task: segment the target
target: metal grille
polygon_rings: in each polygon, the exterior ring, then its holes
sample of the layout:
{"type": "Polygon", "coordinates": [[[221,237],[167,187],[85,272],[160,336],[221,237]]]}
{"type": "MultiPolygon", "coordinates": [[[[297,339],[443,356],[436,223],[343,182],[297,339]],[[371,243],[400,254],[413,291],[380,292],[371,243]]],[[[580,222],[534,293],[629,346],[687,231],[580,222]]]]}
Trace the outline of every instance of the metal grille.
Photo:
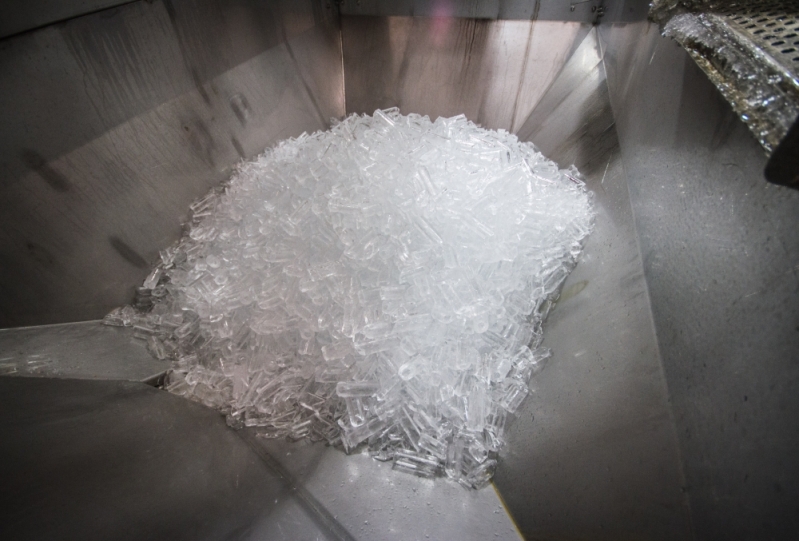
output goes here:
{"type": "Polygon", "coordinates": [[[789,71],[795,74],[799,72],[799,1],[783,0],[750,0],[733,2],[714,2],[710,11],[726,17],[730,26],[751,40],[789,71]]]}

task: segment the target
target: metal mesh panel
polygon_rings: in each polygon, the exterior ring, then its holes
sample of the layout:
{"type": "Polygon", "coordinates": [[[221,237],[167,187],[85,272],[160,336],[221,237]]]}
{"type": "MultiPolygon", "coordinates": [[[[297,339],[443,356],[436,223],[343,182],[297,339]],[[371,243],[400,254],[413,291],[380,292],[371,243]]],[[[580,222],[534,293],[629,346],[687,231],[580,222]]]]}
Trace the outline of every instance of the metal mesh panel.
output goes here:
{"type": "Polygon", "coordinates": [[[769,155],[779,145],[799,115],[799,0],[738,0],[734,1],[672,0],[654,0],[649,18],[662,24],[664,33],[680,43],[716,85],[769,155]]]}
{"type": "Polygon", "coordinates": [[[770,55],[777,61],[794,73],[799,72],[799,2],[782,0],[752,0],[743,2],[715,3],[712,9],[715,13],[726,16],[731,27],[753,41],[759,47],[770,55]]]}

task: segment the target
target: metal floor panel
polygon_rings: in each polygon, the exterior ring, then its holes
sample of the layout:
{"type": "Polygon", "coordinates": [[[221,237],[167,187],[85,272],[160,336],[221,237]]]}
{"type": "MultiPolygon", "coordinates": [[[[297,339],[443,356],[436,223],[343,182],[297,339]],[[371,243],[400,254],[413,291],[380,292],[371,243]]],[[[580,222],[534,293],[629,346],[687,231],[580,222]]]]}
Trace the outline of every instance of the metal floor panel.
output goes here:
{"type": "Polygon", "coordinates": [[[466,489],[454,482],[446,479],[421,479],[405,473],[392,470],[391,462],[378,462],[365,453],[349,456],[339,449],[307,442],[290,443],[283,440],[271,440],[257,437],[254,431],[245,431],[244,438],[256,448],[260,448],[276,461],[300,485],[327,509],[354,538],[361,540],[442,540],[446,539],[511,541],[521,537],[494,487],[490,486],[478,491],[466,489]]]}
{"type": "Polygon", "coordinates": [[[726,16],[732,26],[752,40],[761,49],[766,51],[774,58],[795,74],[799,71],[799,3],[795,0],[754,0],[727,2],[713,4],[712,9],[726,16]]]}
{"type": "Polygon", "coordinates": [[[239,541],[317,539],[357,540],[386,539],[520,539],[515,527],[494,490],[471,491],[444,480],[423,480],[391,470],[390,464],[376,462],[367,456],[347,456],[340,450],[322,445],[258,439],[252,432],[238,433],[225,425],[224,418],[215,411],[140,383],[0,377],[0,408],[18,413],[0,417],[0,503],[4,513],[0,534],[5,539],[92,539],[105,540],[150,539],[190,540],[235,539],[239,541]]]}

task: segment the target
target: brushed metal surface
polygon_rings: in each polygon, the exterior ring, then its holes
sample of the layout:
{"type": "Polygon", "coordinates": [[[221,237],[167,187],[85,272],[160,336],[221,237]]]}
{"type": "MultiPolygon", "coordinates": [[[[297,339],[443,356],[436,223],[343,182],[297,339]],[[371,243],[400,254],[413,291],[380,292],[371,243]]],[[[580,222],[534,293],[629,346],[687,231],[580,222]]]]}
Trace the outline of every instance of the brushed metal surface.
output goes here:
{"type": "Polygon", "coordinates": [[[464,114],[471,120],[488,127],[515,131],[527,117],[560,70],[572,51],[589,30],[589,26],[571,22],[539,21],[495,21],[471,19],[445,19],[398,17],[342,17],[342,31],[347,113],[372,113],[375,109],[397,106],[405,113],[427,114],[432,118],[464,114]]]}
{"type": "Polygon", "coordinates": [[[497,473],[497,485],[525,536],[532,538],[617,538],[621,536],[660,539],[680,538],[688,532],[678,452],[651,317],[632,218],[596,36],[586,27],[566,23],[448,20],[446,25],[430,19],[346,17],[342,19],[348,112],[368,112],[378,107],[398,106],[404,111],[446,116],[463,113],[486,126],[516,130],[564,166],[577,162],[596,192],[600,215],[583,260],[564,288],[564,300],[551,316],[545,337],[555,354],[552,365],[542,374],[537,395],[542,399],[530,403],[511,431],[510,443],[497,473]],[[530,43],[529,33],[542,39],[528,49],[541,63],[533,67],[520,45],[530,43]]]}
{"type": "Polygon", "coordinates": [[[0,41],[0,108],[5,112],[0,139],[0,327],[94,319],[132,298],[132,287],[144,278],[158,251],[178,238],[189,202],[228,176],[236,161],[256,154],[278,140],[325,127],[330,118],[345,114],[338,16],[319,2],[275,2],[203,0],[167,0],[127,4],[0,41]]]}
{"type": "Polygon", "coordinates": [[[601,15],[605,2],[601,0],[458,0],[451,1],[410,0],[341,0],[339,5],[342,15],[436,17],[448,17],[503,20],[554,20],[590,23],[596,22],[601,15]]]}
{"type": "Polygon", "coordinates": [[[656,26],[643,22],[601,28],[610,91],[661,355],[678,434],[695,537],[699,539],[796,539],[799,534],[799,394],[799,239],[799,193],[767,183],[763,177],[765,158],[757,143],[711,83],[677,44],[660,36],[656,26]]]}
{"type": "Polygon", "coordinates": [[[137,381],[147,380],[169,368],[167,362],[157,360],[148,352],[144,342],[133,337],[133,328],[121,328],[102,325],[100,321],[82,322],[0,330],[0,375],[70,378],[81,379],[107,379],[137,381]]]}
{"type": "MultiPolygon", "coordinates": [[[[609,157],[618,150],[618,141],[614,126],[615,122],[609,100],[605,73],[596,33],[593,29],[583,40],[570,57],[535,108],[515,132],[521,140],[531,141],[549,158],[557,161],[562,168],[574,164],[578,165],[580,172],[592,179],[608,169],[609,157]]],[[[628,236],[634,236],[634,232],[628,232],[628,236]]]]}
{"type": "MultiPolygon", "coordinates": [[[[605,19],[629,24],[599,25],[603,56],[578,22],[343,16],[340,34],[334,11],[321,2],[224,2],[212,0],[136,2],[0,41],[0,326],[100,317],[110,307],[125,302],[156,253],[180,233],[180,220],[190,200],[229,175],[231,165],[282,138],[325,126],[327,117],[399,105],[403,111],[439,115],[462,114],[489,127],[517,130],[564,166],[575,161],[597,196],[597,227],[547,323],[545,343],[556,352],[512,429],[495,481],[524,534],[531,538],[794,539],[799,535],[799,194],[766,183],[761,176],[765,161],[756,142],[684,51],[642,20],[646,1],[610,2],[605,19]]],[[[21,456],[26,450],[65,447],[48,465],[70,461],[89,473],[99,460],[106,479],[58,478],[64,490],[75,484],[80,490],[67,508],[74,520],[55,511],[35,532],[85,532],[83,508],[118,501],[102,482],[119,479],[115,487],[137,482],[135,474],[154,462],[137,462],[136,469],[114,470],[119,448],[140,457],[137,441],[149,442],[150,423],[175,429],[188,446],[213,445],[227,431],[201,437],[160,405],[144,417],[133,403],[112,398],[116,405],[92,431],[27,433],[15,414],[2,415],[4,465],[22,464],[30,490],[52,470],[21,456]],[[116,438],[97,444],[98,426],[116,438]],[[112,422],[133,432],[123,438],[112,422]]],[[[262,447],[303,456],[278,460],[332,516],[375,505],[368,513],[335,518],[349,536],[379,539],[386,523],[393,537],[405,529],[420,534],[445,535],[424,521],[444,521],[437,512],[425,514],[418,487],[429,485],[316,446],[262,447]],[[393,509],[379,503],[383,491],[393,491],[393,509]]],[[[88,404],[110,384],[39,381],[39,391],[25,378],[0,378],[5,413],[34,411],[38,399],[50,416],[71,404],[88,404]],[[64,395],[51,384],[77,385],[64,395]]],[[[152,508],[175,510],[180,518],[208,515],[201,532],[225,512],[211,504],[216,485],[180,485],[182,493],[152,508]]],[[[312,516],[316,506],[294,501],[273,517],[291,516],[301,536],[330,535],[312,516]]],[[[469,500],[436,487],[454,506],[439,512],[461,518],[485,539],[469,500]]],[[[140,524],[151,508],[117,507],[100,526],[140,524]]],[[[50,351],[93,349],[69,331],[63,346],[26,330],[50,351]]],[[[247,517],[230,528],[253,524],[252,503],[271,501],[271,488],[253,488],[247,517]]],[[[51,500],[12,502],[19,518],[51,500]]],[[[269,519],[252,531],[280,539],[269,519]]],[[[169,531],[167,522],[119,534],[169,531]]],[[[117,367],[74,364],[95,376],[117,367]]],[[[511,534],[499,509],[498,531],[511,534]]]]}
{"type": "Polygon", "coordinates": [[[4,0],[0,9],[0,38],[27,31],[40,27],[101,10],[131,2],[137,0],[4,0]]]}
{"type": "Polygon", "coordinates": [[[279,464],[278,469],[283,469],[317,501],[356,539],[365,541],[374,540],[476,540],[519,541],[521,537],[495,489],[490,486],[478,491],[468,490],[448,479],[423,479],[392,470],[391,463],[378,462],[365,453],[349,456],[339,449],[306,442],[290,443],[284,440],[264,439],[245,429],[241,436],[255,448],[260,449],[279,464]]]}
{"type": "Polygon", "coordinates": [[[799,188],[799,121],[796,121],[788,132],[785,137],[771,155],[764,169],[764,176],[770,182],[794,188],[799,188]]]}
{"type": "Polygon", "coordinates": [[[592,31],[571,57],[518,134],[531,141],[564,168],[574,163],[586,176],[587,186],[595,193],[596,223],[579,263],[564,285],[561,296],[544,326],[544,345],[554,350],[549,364],[532,382],[533,393],[510,428],[507,449],[501,457],[495,482],[526,539],[633,539],[666,540],[691,538],[678,447],[659,355],[633,219],[596,32],[592,31]]]}
{"type": "Polygon", "coordinates": [[[164,539],[194,541],[228,539],[247,540],[352,539],[321,507],[261,459],[234,431],[227,427],[219,413],[140,383],[126,382],[0,377],[0,409],[17,413],[0,415],[0,500],[3,506],[3,538],[34,540],[67,539],[118,540],[164,539]]]}

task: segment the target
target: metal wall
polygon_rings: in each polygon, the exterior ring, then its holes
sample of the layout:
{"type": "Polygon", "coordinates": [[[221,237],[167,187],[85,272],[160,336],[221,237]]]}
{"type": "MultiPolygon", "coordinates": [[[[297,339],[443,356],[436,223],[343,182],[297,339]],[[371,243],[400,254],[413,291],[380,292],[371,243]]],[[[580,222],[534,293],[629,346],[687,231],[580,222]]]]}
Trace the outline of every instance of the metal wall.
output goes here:
{"type": "Polygon", "coordinates": [[[426,0],[339,0],[341,15],[375,16],[446,17],[499,20],[550,20],[589,23],[597,22],[604,12],[605,0],[426,0]]]}
{"type": "MultiPolygon", "coordinates": [[[[611,95],[663,366],[667,377],[686,478],[684,490],[690,502],[693,533],[696,539],[799,539],[799,392],[799,193],[767,183],[762,175],[766,160],[761,148],[706,76],[676,43],[660,36],[657,26],[643,20],[600,26],[611,95]]],[[[607,14],[612,21],[619,13],[646,12],[645,2],[617,2],[618,11],[607,14]]]]}
{"type": "Polygon", "coordinates": [[[348,113],[390,106],[435,116],[463,113],[482,124],[514,130],[566,164],[577,161],[586,171],[600,206],[600,220],[586,254],[564,290],[587,291],[553,312],[545,335],[555,354],[552,366],[542,374],[541,402],[530,401],[511,433],[512,442],[497,474],[497,484],[525,534],[535,538],[795,538],[799,533],[796,510],[799,499],[799,400],[795,392],[799,371],[799,194],[764,182],[764,153],[710,82],[682,50],[646,21],[646,2],[611,3],[600,28],[602,69],[570,70],[563,64],[582,36],[568,23],[349,17],[342,20],[348,113]],[[605,71],[608,77],[611,113],[601,106],[605,71]],[[525,33],[542,36],[548,24],[553,33],[531,47],[525,33]],[[612,158],[616,132],[620,140],[619,161],[612,158]],[[533,56],[542,62],[533,68],[528,61],[533,56]]]}
{"type": "MultiPolygon", "coordinates": [[[[799,534],[799,393],[799,193],[765,183],[762,174],[766,156],[717,91],[682,50],[645,20],[646,1],[608,2],[597,47],[579,48],[598,38],[579,22],[469,19],[396,17],[420,13],[416,2],[400,2],[388,13],[379,12],[390,3],[346,0],[342,12],[393,16],[339,18],[325,1],[277,2],[205,0],[136,1],[0,40],[0,286],[0,327],[95,318],[128,299],[161,249],[177,238],[190,201],[229,175],[232,165],[278,140],[326,126],[328,117],[392,106],[432,116],[462,114],[487,126],[517,131],[563,164],[578,163],[597,197],[597,228],[549,321],[545,336],[556,354],[510,433],[511,444],[497,473],[497,484],[524,532],[532,538],[795,539],[799,534]]],[[[524,7],[518,2],[469,4],[488,19],[504,17],[501,10],[524,7]]]]}
{"type": "Polygon", "coordinates": [[[564,285],[560,297],[544,326],[544,345],[554,350],[550,365],[532,381],[533,395],[510,426],[507,448],[502,455],[495,482],[527,539],[658,540],[688,539],[690,533],[688,505],[682,490],[683,482],[679,452],[651,314],[651,310],[609,95],[596,29],[587,36],[518,131],[519,138],[532,141],[546,155],[565,167],[576,164],[595,198],[596,224],[578,264],[564,285]]]}
{"type": "Polygon", "coordinates": [[[534,391],[509,429],[507,448],[503,452],[494,481],[523,535],[531,539],[681,539],[691,535],[677,443],[654,331],[644,275],[597,35],[589,26],[566,22],[344,16],[342,20],[344,63],[348,112],[370,112],[378,107],[399,106],[402,111],[447,116],[461,113],[486,126],[512,130],[566,168],[575,163],[586,176],[589,188],[596,194],[597,222],[581,262],[564,285],[563,295],[545,326],[545,344],[555,352],[549,365],[533,383],[534,391]]]}
{"type": "Polygon", "coordinates": [[[159,251],[178,238],[190,202],[227,177],[237,160],[253,156],[278,140],[326,127],[330,118],[345,114],[339,28],[336,11],[321,1],[278,2],[203,0],[155,0],[129,3],[0,40],[0,108],[3,112],[3,127],[0,131],[0,327],[96,319],[113,307],[131,301],[133,287],[143,279],[159,251]]]}
{"type": "Polygon", "coordinates": [[[0,38],[6,37],[65,20],[127,3],[133,0],[4,0],[2,7],[2,17],[0,17],[0,38]]]}
{"type": "Polygon", "coordinates": [[[513,131],[519,127],[557,75],[573,49],[581,42],[590,27],[572,22],[548,21],[497,21],[474,19],[357,16],[342,18],[342,27],[347,113],[372,113],[375,109],[398,106],[402,111],[428,115],[432,118],[464,114],[471,120],[485,126],[513,131]]]}
{"type": "Polygon", "coordinates": [[[315,500],[280,469],[265,461],[227,425],[217,412],[141,383],[114,381],[93,381],[0,377],[0,408],[19,413],[0,417],[0,429],[5,436],[0,441],[0,499],[3,503],[3,538],[31,540],[82,539],[113,541],[164,540],[176,541],[261,540],[279,541],[314,540],[349,541],[353,540],[315,500]]]}

